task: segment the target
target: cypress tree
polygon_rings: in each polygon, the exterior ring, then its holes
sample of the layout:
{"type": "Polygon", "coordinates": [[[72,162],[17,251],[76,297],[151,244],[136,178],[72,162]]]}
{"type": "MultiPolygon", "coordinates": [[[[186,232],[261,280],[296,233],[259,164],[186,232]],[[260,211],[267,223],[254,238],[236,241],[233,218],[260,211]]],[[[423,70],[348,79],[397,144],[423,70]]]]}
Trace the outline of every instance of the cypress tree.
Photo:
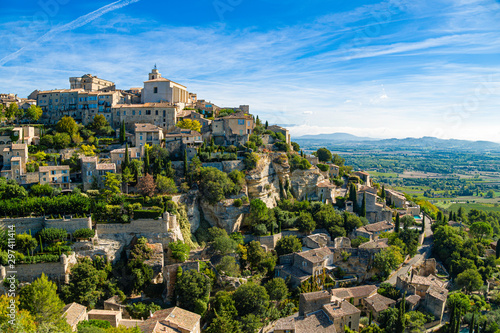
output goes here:
{"type": "Polygon", "coordinates": [[[362,217],[366,217],[366,194],[364,191],[363,196],[363,198],[361,208],[361,215],[362,217]]]}
{"type": "Polygon", "coordinates": [[[450,210],[448,220],[451,221],[453,220],[453,212],[451,211],[450,210]]]}
{"type": "Polygon", "coordinates": [[[422,224],[421,233],[424,233],[425,231],[425,214],[422,219],[422,224]]]}
{"type": "Polygon", "coordinates": [[[129,154],[128,143],[126,144],[124,160],[122,164],[122,171],[126,168],[130,166],[130,158],[129,154]]]}
{"type": "Polygon", "coordinates": [[[370,310],[369,317],[369,325],[371,325],[373,320],[373,314],[370,310]]]}
{"type": "Polygon", "coordinates": [[[395,333],[404,333],[406,325],[405,311],[406,303],[405,299],[406,293],[403,296],[399,309],[395,327],[395,333]]]}
{"type": "Polygon", "coordinates": [[[457,318],[456,320],[455,333],[459,333],[460,332],[461,320],[462,315],[462,311],[463,310],[459,309],[457,318]]]}
{"type": "Polygon", "coordinates": [[[120,133],[119,138],[120,144],[124,144],[126,140],[125,127],[125,123],[126,122],[122,121],[120,129],[120,133]]]}
{"type": "Polygon", "coordinates": [[[475,320],[475,313],[473,313],[470,324],[469,325],[469,333],[473,333],[474,332],[475,320]]]}
{"type": "Polygon", "coordinates": [[[396,233],[399,233],[400,229],[400,222],[399,213],[396,213],[395,224],[395,229],[396,233]]]}
{"type": "Polygon", "coordinates": [[[149,154],[149,150],[146,146],[145,149],[144,166],[145,174],[149,174],[150,172],[150,163],[149,154]]]}
{"type": "Polygon", "coordinates": [[[184,163],[184,176],[187,177],[188,171],[187,153],[187,152],[186,148],[184,151],[184,159],[183,157],[184,163]]]}
{"type": "Polygon", "coordinates": [[[268,122],[266,119],[265,125],[265,129],[268,129],[268,122]]]}
{"type": "Polygon", "coordinates": [[[386,198],[385,185],[382,185],[381,196],[381,198],[385,199],[386,198]]]}
{"type": "Polygon", "coordinates": [[[500,237],[497,241],[496,246],[496,258],[499,259],[500,257],[500,237]]]}

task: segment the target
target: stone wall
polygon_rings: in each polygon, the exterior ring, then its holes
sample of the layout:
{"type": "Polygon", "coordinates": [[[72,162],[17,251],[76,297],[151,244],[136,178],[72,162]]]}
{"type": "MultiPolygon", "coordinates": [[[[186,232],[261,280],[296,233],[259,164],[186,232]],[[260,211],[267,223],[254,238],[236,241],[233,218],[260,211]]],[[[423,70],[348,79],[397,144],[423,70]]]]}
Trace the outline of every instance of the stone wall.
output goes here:
{"type": "MultiPolygon", "coordinates": [[[[69,274],[70,268],[77,262],[74,252],[71,256],[62,255],[59,262],[30,264],[19,264],[15,266],[16,278],[21,282],[31,282],[40,277],[43,273],[48,276],[48,278],[59,283],[64,283],[69,281],[69,274]]],[[[0,280],[5,279],[7,270],[9,271],[8,267],[0,266],[0,280]]]]}
{"type": "Polygon", "coordinates": [[[274,249],[278,241],[282,238],[282,234],[280,233],[278,233],[273,235],[267,236],[260,236],[259,235],[258,240],[261,244],[262,245],[266,246],[267,249],[270,250],[274,249]]]}
{"type": "Polygon", "coordinates": [[[164,295],[167,300],[171,300],[173,296],[174,292],[175,282],[176,282],[178,266],[182,268],[183,272],[189,270],[194,270],[199,271],[200,267],[200,263],[197,261],[192,261],[194,262],[189,262],[173,264],[172,265],[164,266],[163,272],[164,280],[166,284],[166,289],[164,295]]]}
{"type": "Polygon", "coordinates": [[[91,217],[83,218],[75,218],[51,219],[47,219],[44,217],[26,217],[24,218],[12,218],[0,219],[0,228],[6,228],[11,225],[14,225],[18,234],[31,232],[33,236],[39,231],[45,228],[57,228],[64,229],[70,233],[72,233],[76,230],[84,228],[92,228],[91,217]]]}
{"type": "Polygon", "coordinates": [[[110,234],[130,233],[134,234],[153,233],[167,233],[176,226],[177,222],[177,217],[166,212],[163,218],[158,220],[150,219],[143,219],[133,220],[129,223],[119,224],[114,223],[112,224],[96,224],[96,232],[98,236],[110,234]]]}
{"type": "Polygon", "coordinates": [[[45,228],[54,228],[65,229],[68,233],[72,234],[75,230],[87,228],[88,229],[92,229],[92,224],[91,217],[84,218],[75,218],[65,219],[67,218],[59,219],[45,219],[45,228]]]}

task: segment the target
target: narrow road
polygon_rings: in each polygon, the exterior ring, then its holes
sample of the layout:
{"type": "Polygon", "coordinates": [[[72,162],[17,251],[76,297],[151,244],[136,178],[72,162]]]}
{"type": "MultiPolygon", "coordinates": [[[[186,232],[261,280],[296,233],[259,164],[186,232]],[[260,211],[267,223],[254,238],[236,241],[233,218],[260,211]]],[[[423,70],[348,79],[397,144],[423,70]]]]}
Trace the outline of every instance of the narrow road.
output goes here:
{"type": "Polygon", "coordinates": [[[424,240],[423,245],[419,247],[417,254],[399,269],[391,275],[391,277],[387,280],[385,282],[395,285],[397,280],[397,276],[407,275],[413,265],[417,264],[419,262],[429,258],[431,254],[431,249],[433,241],[433,235],[431,227],[431,220],[424,213],[425,225],[425,236],[424,240]]]}

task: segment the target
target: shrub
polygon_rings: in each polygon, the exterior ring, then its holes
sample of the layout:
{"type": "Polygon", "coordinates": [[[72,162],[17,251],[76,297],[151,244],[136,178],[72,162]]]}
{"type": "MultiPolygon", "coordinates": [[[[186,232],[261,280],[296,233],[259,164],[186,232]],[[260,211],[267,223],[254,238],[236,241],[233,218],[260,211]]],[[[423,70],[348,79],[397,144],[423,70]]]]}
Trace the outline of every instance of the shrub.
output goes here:
{"type": "Polygon", "coordinates": [[[41,237],[42,241],[46,243],[53,243],[58,240],[64,240],[67,238],[67,234],[66,230],[62,229],[54,228],[46,228],[42,230],[37,234],[37,238],[41,237]]]}
{"type": "Polygon", "coordinates": [[[329,166],[325,164],[317,164],[317,166],[321,171],[325,172],[329,170],[329,166]]]}
{"type": "Polygon", "coordinates": [[[156,219],[160,217],[162,213],[162,209],[153,209],[151,210],[134,210],[133,213],[133,218],[136,219],[156,219]]]}
{"type": "Polygon", "coordinates": [[[95,236],[95,231],[91,229],[83,228],[84,229],[80,229],[76,230],[73,234],[73,237],[76,238],[86,239],[91,238],[95,236]]]}
{"type": "Polygon", "coordinates": [[[235,199],[233,203],[234,206],[237,207],[241,207],[242,205],[243,204],[241,199],[235,199]]]}
{"type": "Polygon", "coordinates": [[[258,155],[255,153],[248,153],[245,158],[244,161],[245,166],[247,170],[252,170],[256,168],[259,160],[260,159],[258,155]]]}

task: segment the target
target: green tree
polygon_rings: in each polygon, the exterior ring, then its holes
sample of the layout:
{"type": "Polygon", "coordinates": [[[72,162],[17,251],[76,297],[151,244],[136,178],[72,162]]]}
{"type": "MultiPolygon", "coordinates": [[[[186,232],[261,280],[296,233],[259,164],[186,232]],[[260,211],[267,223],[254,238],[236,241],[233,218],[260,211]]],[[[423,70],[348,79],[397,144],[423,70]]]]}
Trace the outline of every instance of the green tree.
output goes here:
{"type": "Polygon", "coordinates": [[[213,247],[216,252],[221,254],[223,255],[230,254],[235,252],[237,248],[237,242],[231,238],[226,233],[225,235],[214,238],[213,243],[213,247]]]}
{"type": "Polygon", "coordinates": [[[29,254],[29,251],[33,251],[38,245],[38,241],[33,237],[31,235],[24,233],[26,234],[20,234],[16,235],[16,246],[24,251],[24,252],[29,254]]]}
{"type": "Polygon", "coordinates": [[[480,241],[485,238],[491,237],[493,230],[491,226],[491,225],[486,222],[474,222],[470,227],[470,231],[473,235],[475,237],[479,239],[480,241]]]}
{"type": "Polygon", "coordinates": [[[202,128],[201,124],[198,120],[184,119],[183,119],[176,124],[176,126],[180,128],[192,130],[197,132],[201,132],[201,128],[202,128]]]}
{"type": "Polygon", "coordinates": [[[500,237],[497,241],[496,246],[496,258],[499,259],[500,257],[500,237]]]}
{"type": "Polygon", "coordinates": [[[374,266],[381,271],[382,276],[387,276],[403,262],[403,257],[399,248],[394,246],[390,246],[390,247],[382,250],[375,255],[374,260],[374,266]]]}
{"type": "Polygon", "coordinates": [[[363,197],[362,202],[360,215],[363,217],[366,217],[366,194],[367,193],[363,192],[363,197]]]}
{"type": "Polygon", "coordinates": [[[123,169],[122,170],[122,179],[123,183],[125,186],[125,193],[128,194],[128,188],[129,184],[135,181],[135,179],[134,175],[128,167],[127,167],[123,169]]]}
{"type": "Polygon", "coordinates": [[[120,127],[119,140],[120,140],[120,144],[125,144],[126,140],[126,134],[125,123],[123,120],[120,127]]]}
{"type": "Polygon", "coordinates": [[[265,288],[256,284],[252,282],[247,283],[242,285],[234,292],[233,297],[237,311],[240,316],[244,316],[249,314],[253,314],[259,317],[263,317],[269,304],[269,296],[265,288]]]}
{"type": "Polygon", "coordinates": [[[297,152],[301,151],[300,150],[300,145],[296,142],[291,142],[291,146],[292,146],[294,151],[297,152]]]}
{"type": "Polygon", "coordinates": [[[156,182],[156,186],[160,193],[165,194],[174,194],[178,192],[178,190],[174,180],[171,178],[165,176],[159,175],[157,175],[156,182]]]}
{"type": "Polygon", "coordinates": [[[109,198],[113,196],[121,193],[121,175],[116,173],[107,172],[105,176],[105,180],[104,193],[107,198],[109,198]]]}
{"type": "Polygon", "coordinates": [[[0,295],[0,332],[17,333],[34,333],[37,329],[34,316],[28,311],[24,309],[17,310],[19,307],[19,296],[13,299],[7,296],[7,294],[2,294],[4,295],[0,295]],[[12,306],[12,300],[16,308],[16,315],[14,324],[12,324],[12,319],[10,315],[10,308],[8,308],[12,306]]]}
{"type": "Polygon", "coordinates": [[[310,233],[316,229],[316,223],[310,213],[302,211],[299,215],[296,222],[299,231],[309,234],[310,233]]]}
{"type": "Polygon", "coordinates": [[[43,110],[41,108],[34,105],[31,105],[26,111],[26,117],[27,117],[29,121],[35,122],[39,120],[43,114],[43,110]]]}
{"type": "Polygon", "coordinates": [[[144,149],[145,153],[144,160],[144,170],[145,174],[149,174],[150,172],[150,163],[149,152],[149,148],[146,146],[144,149]]]}
{"type": "Polygon", "coordinates": [[[406,302],[405,297],[406,299],[406,294],[404,294],[402,300],[399,305],[398,314],[395,325],[395,333],[404,333],[406,326],[406,315],[405,317],[406,309],[406,302]]]}
{"type": "Polygon", "coordinates": [[[261,326],[260,318],[259,316],[252,313],[246,315],[241,317],[240,320],[241,326],[243,333],[256,333],[259,329],[261,326]]]}
{"type": "Polygon", "coordinates": [[[112,130],[109,124],[104,115],[99,114],[94,117],[92,122],[88,125],[89,128],[96,132],[96,134],[101,135],[109,135],[112,130]]]}
{"type": "Polygon", "coordinates": [[[78,132],[78,126],[74,119],[73,118],[68,116],[63,116],[56,125],[56,131],[60,133],[65,133],[69,135],[70,137],[78,132]]]}
{"type": "Polygon", "coordinates": [[[121,166],[123,171],[126,168],[130,168],[130,158],[128,144],[127,142],[125,150],[124,159],[121,166]]]}
{"type": "Polygon", "coordinates": [[[399,213],[396,213],[395,222],[395,229],[396,233],[399,233],[400,231],[400,220],[399,213]]]}
{"type": "Polygon", "coordinates": [[[300,252],[302,249],[302,244],[300,240],[295,236],[293,235],[289,235],[291,236],[285,236],[278,240],[278,241],[275,247],[275,250],[278,255],[279,256],[287,254],[296,252],[300,252]]]}
{"type": "Polygon", "coordinates": [[[317,156],[320,162],[328,162],[332,160],[332,153],[326,148],[319,148],[317,151],[317,156]]]}
{"type": "Polygon", "coordinates": [[[225,315],[221,315],[215,310],[215,317],[210,324],[206,331],[208,333],[241,333],[240,325],[238,321],[229,316],[225,315]]]}
{"type": "Polygon", "coordinates": [[[266,283],[265,286],[271,300],[277,301],[281,301],[287,298],[289,294],[289,292],[288,288],[284,279],[280,278],[273,278],[266,283]]]}
{"type": "Polygon", "coordinates": [[[175,285],[175,293],[177,296],[179,306],[190,311],[195,311],[196,303],[198,301],[208,303],[210,291],[211,291],[211,282],[209,277],[202,273],[192,270],[187,270],[189,271],[183,272],[181,276],[177,278],[175,285]]]}
{"type": "Polygon", "coordinates": [[[61,317],[61,313],[64,306],[64,302],[62,302],[57,293],[57,288],[56,284],[48,280],[47,276],[42,272],[42,276],[29,285],[23,288],[20,293],[20,307],[31,312],[34,315],[36,323],[41,324],[45,323],[52,324],[56,324],[63,320],[61,317]]]}
{"type": "Polygon", "coordinates": [[[260,159],[259,155],[253,152],[251,153],[247,153],[243,162],[244,162],[245,166],[247,170],[252,170],[256,168],[260,159]]]}
{"type": "Polygon", "coordinates": [[[140,178],[137,185],[137,189],[143,196],[147,196],[152,197],[154,194],[156,189],[156,185],[152,175],[148,174],[146,174],[146,175],[140,178]]]}
{"type": "Polygon", "coordinates": [[[415,220],[413,216],[409,215],[406,215],[402,217],[400,221],[403,225],[404,229],[407,229],[415,224],[415,220]]]}
{"type": "Polygon", "coordinates": [[[71,143],[71,138],[69,134],[65,133],[56,133],[53,137],[53,143],[56,149],[64,149],[68,147],[71,143]]]}
{"type": "Polygon", "coordinates": [[[180,262],[185,262],[189,257],[190,249],[189,245],[185,243],[180,240],[175,241],[177,242],[172,242],[168,244],[169,249],[171,250],[172,256],[174,259],[180,262]]]}
{"type": "Polygon", "coordinates": [[[485,196],[487,198],[495,198],[495,191],[492,189],[488,190],[488,191],[485,196]]]}
{"type": "Polygon", "coordinates": [[[227,276],[231,276],[236,277],[240,275],[240,270],[239,266],[236,262],[235,258],[231,256],[224,256],[216,267],[219,272],[224,272],[227,276]]]}
{"type": "Polygon", "coordinates": [[[463,272],[459,274],[458,275],[456,281],[457,287],[465,289],[466,293],[470,293],[473,291],[477,290],[483,285],[483,281],[481,276],[476,269],[468,269],[463,272]]]}

